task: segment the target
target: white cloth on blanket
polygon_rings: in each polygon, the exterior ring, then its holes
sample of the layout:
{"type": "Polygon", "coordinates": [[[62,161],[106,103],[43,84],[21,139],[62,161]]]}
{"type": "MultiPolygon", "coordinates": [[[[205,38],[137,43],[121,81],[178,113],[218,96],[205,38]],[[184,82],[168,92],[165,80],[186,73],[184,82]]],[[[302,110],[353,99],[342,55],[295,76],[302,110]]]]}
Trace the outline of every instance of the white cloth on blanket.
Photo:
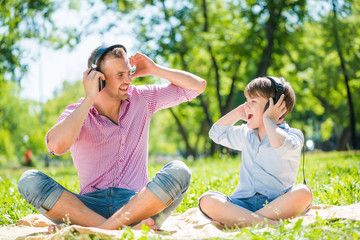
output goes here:
{"type": "MultiPolygon", "coordinates": [[[[165,222],[162,227],[161,231],[155,232],[151,231],[147,233],[148,237],[159,235],[164,239],[197,239],[220,238],[231,238],[238,234],[242,230],[228,231],[221,230],[218,225],[211,224],[209,220],[203,216],[197,208],[191,208],[182,214],[176,213],[172,214],[165,222]]],[[[5,226],[0,228],[0,239],[14,239],[18,238],[25,239],[49,239],[66,238],[66,236],[73,236],[75,230],[80,235],[97,234],[106,237],[120,238],[127,230],[106,230],[95,228],[83,227],[74,225],[66,227],[52,234],[47,234],[47,227],[53,223],[41,214],[31,214],[18,221],[16,225],[5,226]]],[[[285,227],[291,228],[299,219],[303,219],[302,225],[308,225],[316,221],[316,216],[326,219],[331,219],[336,218],[360,221],[360,203],[346,206],[319,205],[314,207],[305,215],[293,219],[285,227]]],[[[142,230],[130,230],[135,238],[139,238],[145,234],[142,230]]],[[[271,228],[264,228],[262,229],[257,229],[254,231],[271,231],[271,228]]]]}

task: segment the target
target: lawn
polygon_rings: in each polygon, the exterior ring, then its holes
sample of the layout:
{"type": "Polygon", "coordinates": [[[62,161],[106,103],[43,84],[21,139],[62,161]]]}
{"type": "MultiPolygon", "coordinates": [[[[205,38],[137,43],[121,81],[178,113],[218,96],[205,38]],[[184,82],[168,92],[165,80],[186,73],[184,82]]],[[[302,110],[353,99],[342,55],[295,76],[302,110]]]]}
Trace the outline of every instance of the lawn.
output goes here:
{"type": "MultiPolygon", "coordinates": [[[[348,205],[360,202],[360,152],[332,152],[330,153],[315,153],[306,155],[305,170],[307,183],[311,187],[314,197],[313,205],[323,204],[338,205],[348,205]]],[[[197,206],[197,198],[207,190],[216,190],[230,195],[238,181],[238,174],[241,161],[239,157],[220,156],[196,161],[186,161],[192,172],[192,182],[182,203],[176,211],[183,212],[190,208],[197,206]]],[[[286,221],[272,231],[255,231],[256,227],[250,227],[239,231],[238,238],[244,239],[360,239],[360,222],[338,219],[324,220],[319,217],[315,223],[308,226],[296,225],[292,228],[286,228],[286,221]]],[[[0,196],[4,196],[0,200],[0,222],[1,226],[12,224],[21,218],[31,213],[37,213],[34,209],[22,199],[17,190],[17,182],[22,173],[30,168],[23,167],[13,168],[7,168],[3,166],[0,172],[0,196]]],[[[79,186],[76,171],[72,164],[66,161],[51,163],[49,168],[45,168],[42,163],[38,163],[36,168],[52,177],[71,191],[77,192],[79,186]]],[[[156,171],[160,170],[163,164],[149,164],[149,177],[154,176],[156,171]]],[[[297,182],[302,183],[302,172],[299,170],[297,182]]]]}

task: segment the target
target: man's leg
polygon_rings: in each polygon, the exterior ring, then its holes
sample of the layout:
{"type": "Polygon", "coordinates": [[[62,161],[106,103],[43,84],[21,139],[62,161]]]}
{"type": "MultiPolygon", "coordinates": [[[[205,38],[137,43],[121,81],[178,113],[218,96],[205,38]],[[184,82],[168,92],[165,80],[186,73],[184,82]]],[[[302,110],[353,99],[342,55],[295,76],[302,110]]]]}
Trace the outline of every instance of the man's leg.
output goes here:
{"type": "Polygon", "coordinates": [[[75,195],[68,191],[54,180],[43,173],[36,170],[27,170],[21,177],[18,183],[18,189],[23,198],[37,210],[52,220],[57,223],[69,221],[73,224],[84,226],[97,226],[103,223],[106,219],[90,209],[79,200],[75,195]]]}
{"type": "Polygon", "coordinates": [[[265,218],[265,217],[250,211],[240,206],[234,204],[230,202],[226,199],[220,196],[216,195],[209,194],[202,197],[199,201],[199,207],[202,212],[212,219],[228,227],[242,227],[251,226],[256,224],[267,225],[276,225],[276,222],[270,219],[265,218]]]}
{"type": "MultiPolygon", "coordinates": [[[[178,199],[182,199],[189,185],[191,174],[187,166],[182,161],[173,161],[167,165],[157,173],[155,177],[148,183],[147,187],[143,188],[139,193],[107,220],[98,227],[105,229],[116,229],[120,228],[124,225],[130,225],[153,216],[156,226],[160,227],[163,221],[167,218],[180,202],[178,199]]],[[[149,224],[149,222],[145,222],[145,224],[149,224]]]]}
{"type": "Polygon", "coordinates": [[[309,187],[303,184],[299,184],[294,186],[294,187],[283,195],[279,197],[272,201],[264,207],[255,212],[256,213],[268,218],[275,220],[291,218],[295,217],[304,212],[310,205],[312,201],[312,193],[309,187]]]}

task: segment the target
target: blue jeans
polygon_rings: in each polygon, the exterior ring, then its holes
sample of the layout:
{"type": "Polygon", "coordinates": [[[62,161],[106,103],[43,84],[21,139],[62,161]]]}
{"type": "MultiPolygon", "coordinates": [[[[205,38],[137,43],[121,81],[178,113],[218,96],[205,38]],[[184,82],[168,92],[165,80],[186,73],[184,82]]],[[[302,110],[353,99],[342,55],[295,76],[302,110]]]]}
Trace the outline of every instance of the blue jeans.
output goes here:
{"type": "MultiPolygon", "coordinates": [[[[23,198],[37,210],[42,214],[46,214],[54,205],[58,200],[63,191],[67,191],[71,193],[81,200],[86,206],[107,219],[132,199],[138,193],[127,189],[110,187],[106,189],[102,189],[81,195],[69,191],[54,180],[45,174],[36,170],[27,170],[21,177],[18,183],[18,189],[23,198]]],[[[159,228],[165,220],[176,208],[181,202],[190,184],[191,173],[188,167],[182,161],[172,161],[163,167],[147,185],[147,188],[161,201],[167,206],[163,211],[152,217],[159,228]]],[[[59,224],[59,222],[52,220],[54,223],[59,224]]]]}

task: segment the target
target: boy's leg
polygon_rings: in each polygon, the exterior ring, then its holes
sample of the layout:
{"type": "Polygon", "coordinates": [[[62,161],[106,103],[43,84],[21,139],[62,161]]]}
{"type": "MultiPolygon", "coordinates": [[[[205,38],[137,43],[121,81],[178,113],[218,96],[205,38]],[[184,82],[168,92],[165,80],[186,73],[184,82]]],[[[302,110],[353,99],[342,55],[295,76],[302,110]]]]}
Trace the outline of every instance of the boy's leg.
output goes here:
{"type": "Polygon", "coordinates": [[[272,201],[268,204],[262,208],[255,212],[256,213],[268,218],[275,220],[291,218],[295,217],[304,212],[310,205],[312,201],[312,193],[309,187],[303,184],[299,184],[294,186],[294,187],[284,194],[272,201]]]}
{"type": "Polygon", "coordinates": [[[202,212],[212,219],[226,226],[231,227],[244,227],[253,225],[257,224],[266,225],[276,225],[276,222],[270,219],[265,218],[265,217],[250,211],[240,206],[234,204],[230,202],[225,198],[219,195],[212,194],[208,194],[200,198],[199,203],[199,207],[202,212]]]}
{"type": "Polygon", "coordinates": [[[148,183],[147,187],[145,187],[126,204],[107,220],[99,226],[99,228],[110,229],[116,229],[120,228],[124,225],[130,225],[153,216],[156,226],[159,227],[162,223],[180,203],[189,185],[191,174],[187,166],[182,161],[173,161],[165,166],[161,171],[157,173],[155,177],[148,183]]]}
{"type": "Polygon", "coordinates": [[[75,195],[68,191],[58,183],[45,174],[36,170],[27,170],[21,177],[18,183],[18,189],[23,198],[37,210],[52,220],[57,223],[63,222],[68,220],[73,224],[85,226],[97,226],[104,222],[105,218],[90,209],[78,199],[75,195]]]}

